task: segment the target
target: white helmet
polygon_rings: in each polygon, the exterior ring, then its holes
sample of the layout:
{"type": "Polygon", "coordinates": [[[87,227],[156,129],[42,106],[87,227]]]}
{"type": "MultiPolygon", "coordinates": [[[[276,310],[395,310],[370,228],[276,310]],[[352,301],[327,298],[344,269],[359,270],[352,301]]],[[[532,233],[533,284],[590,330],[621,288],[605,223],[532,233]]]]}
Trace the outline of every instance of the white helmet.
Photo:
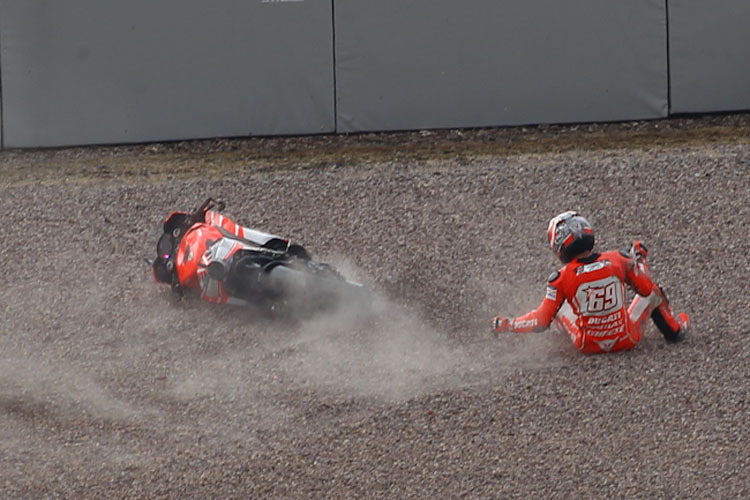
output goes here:
{"type": "Polygon", "coordinates": [[[563,263],[567,263],[581,253],[592,249],[595,241],[593,229],[587,220],[575,211],[567,211],[558,215],[550,220],[548,228],[548,239],[551,249],[563,263]]]}

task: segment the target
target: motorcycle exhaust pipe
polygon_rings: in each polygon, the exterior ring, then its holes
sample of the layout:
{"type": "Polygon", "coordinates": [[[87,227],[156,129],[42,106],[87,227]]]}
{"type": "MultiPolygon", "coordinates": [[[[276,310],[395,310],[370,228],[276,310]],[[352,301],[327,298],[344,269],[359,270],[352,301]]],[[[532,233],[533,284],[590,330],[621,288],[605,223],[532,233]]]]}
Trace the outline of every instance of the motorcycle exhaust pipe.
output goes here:
{"type": "Polygon", "coordinates": [[[275,291],[285,294],[297,294],[305,292],[308,287],[309,274],[283,265],[276,265],[266,272],[266,284],[275,291]]]}

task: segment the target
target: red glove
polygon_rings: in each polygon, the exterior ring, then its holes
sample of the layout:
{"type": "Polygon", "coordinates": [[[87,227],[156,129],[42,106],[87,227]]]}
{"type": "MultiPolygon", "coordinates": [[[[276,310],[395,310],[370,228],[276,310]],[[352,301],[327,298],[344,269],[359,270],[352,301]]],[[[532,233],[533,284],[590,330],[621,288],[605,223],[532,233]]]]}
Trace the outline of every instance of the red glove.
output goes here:
{"type": "Polygon", "coordinates": [[[502,333],[512,331],[512,321],[508,318],[501,316],[496,316],[491,320],[493,334],[497,336],[502,333]]]}

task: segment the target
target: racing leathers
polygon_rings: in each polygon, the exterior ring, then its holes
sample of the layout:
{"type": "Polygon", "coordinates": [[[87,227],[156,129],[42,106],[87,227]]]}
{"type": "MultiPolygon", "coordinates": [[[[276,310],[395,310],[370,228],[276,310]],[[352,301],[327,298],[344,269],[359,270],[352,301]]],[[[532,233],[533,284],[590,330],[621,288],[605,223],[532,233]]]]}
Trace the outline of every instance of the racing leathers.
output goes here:
{"type": "Polygon", "coordinates": [[[680,340],[688,325],[688,316],[683,313],[675,317],[661,288],[651,280],[645,260],[645,249],[637,241],[630,253],[615,251],[596,253],[574,259],[549,277],[545,297],[537,309],[514,319],[499,316],[493,319],[493,330],[496,335],[507,330],[522,333],[546,330],[554,320],[557,327],[568,335],[577,349],[587,354],[613,352],[633,348],[640,342],[650,316],[667,341],[672,342],[680,340]],[[635,298],[627,306],[625,291],[626,284],[636,293],[635,298]]]}

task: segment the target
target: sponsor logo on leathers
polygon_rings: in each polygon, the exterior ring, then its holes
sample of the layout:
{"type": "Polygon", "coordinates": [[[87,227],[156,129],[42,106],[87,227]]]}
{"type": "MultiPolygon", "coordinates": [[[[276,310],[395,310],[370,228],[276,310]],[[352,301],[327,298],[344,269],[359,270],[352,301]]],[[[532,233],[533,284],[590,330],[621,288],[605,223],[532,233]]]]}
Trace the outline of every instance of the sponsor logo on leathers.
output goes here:
{"type": "Polygon", "coordinates": [[[535,327],[537,324],[537,319],[532,319],[518,321],[514,321],[513,326],[515,327],[513,328],[518,328],[535,327]]]}

